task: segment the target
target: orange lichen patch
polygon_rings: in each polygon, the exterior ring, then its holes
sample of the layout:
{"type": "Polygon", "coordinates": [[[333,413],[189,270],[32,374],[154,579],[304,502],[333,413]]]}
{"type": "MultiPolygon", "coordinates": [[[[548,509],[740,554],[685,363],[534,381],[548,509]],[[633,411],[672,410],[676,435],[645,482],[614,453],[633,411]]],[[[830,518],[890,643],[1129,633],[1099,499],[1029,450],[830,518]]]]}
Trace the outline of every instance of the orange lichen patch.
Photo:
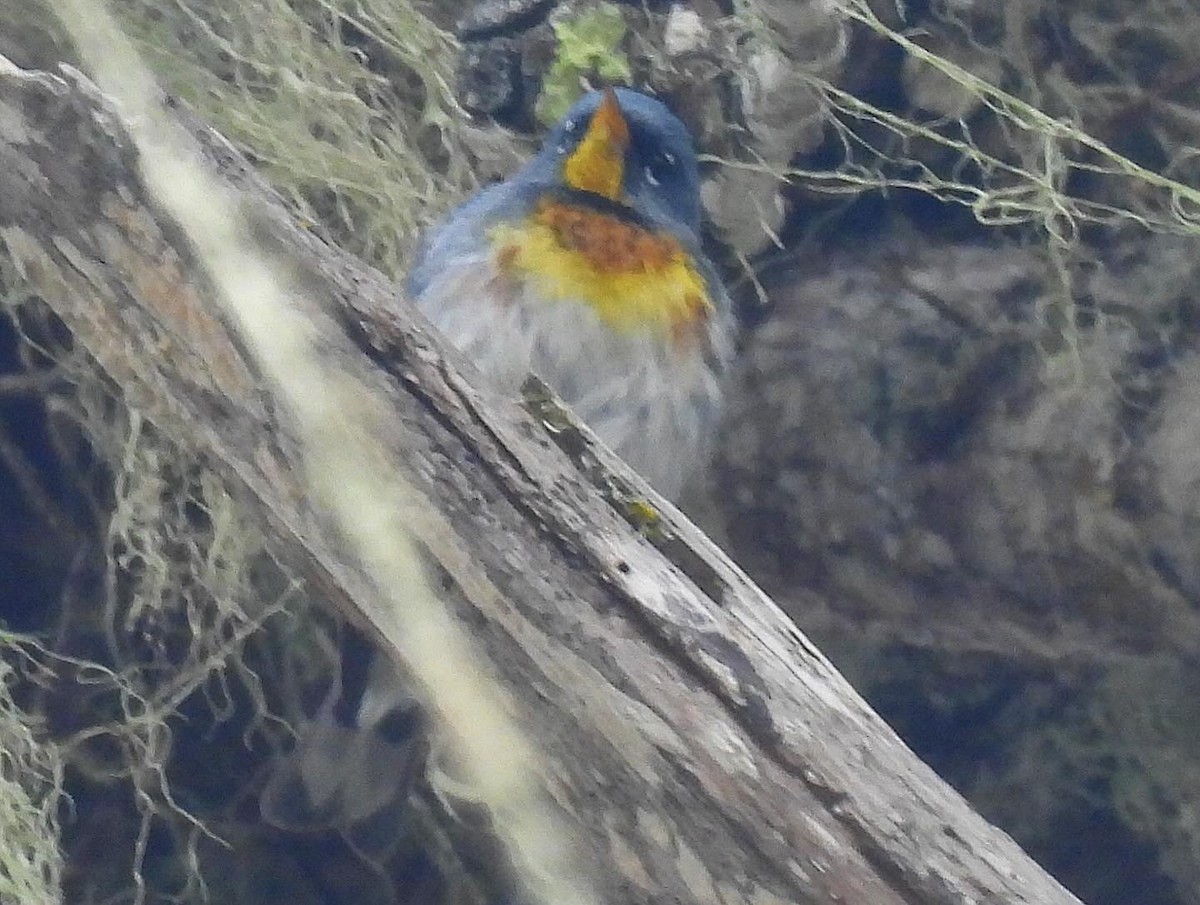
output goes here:
{"type": "Polygon", "coordinates": [[[621,111],[615,92],[611,88],[606,90],[603,99],[589,122],[588,128],[575,150],[563,163],[563,177],[566,184],[573,188],[601,195],[611,200],[619,200],[622,191],[625,153],[629,146],[630,136],[628,125],[621,111]]]}
{"type": "Polygon", "coordinates": [[[505,224],[494,228],[490,236],[496,250],[494,260],[497,271],[532,286],[546,301],[577,301],[589,304],[612,328],[625,331],[652,330],[680,341],[692,336],[713,310],[705,282],[688,253],[673,236],[648,230],[609,213],[546,200],[523,225],[505,224]]]}
{"type": "Polygon", "coordinates": [[[94,230],[95,241],[105,260],[123,276],[136,302],[153,315],[161,331],[155,338],[145,337],[146,342],[158,342],[160,355],[171,359],[179,370],[198,385],[209,386],[216,384],[224,395],[242,398],[249,405],[256,406],[260,395],[258,378],[246,369],[243,356],[229,327],[209,313],[189,272],[143,209],[129,205],[115,196],[107,196],[100,206],[108,222],[102,221],[94,230]]]}

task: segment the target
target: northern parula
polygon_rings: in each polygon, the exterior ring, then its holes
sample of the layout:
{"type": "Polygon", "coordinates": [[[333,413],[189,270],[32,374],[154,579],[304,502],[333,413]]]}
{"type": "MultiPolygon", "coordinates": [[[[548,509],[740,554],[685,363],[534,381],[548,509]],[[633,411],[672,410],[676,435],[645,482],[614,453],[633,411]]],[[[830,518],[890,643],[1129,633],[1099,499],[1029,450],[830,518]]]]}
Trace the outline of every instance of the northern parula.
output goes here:
{"type": "Polygon", "coordinates": [[[676,497],[687,473],[709,448],[721,406],[721,375],[732,353],[733,321],[728,297],[699,241],[700,204],[698,168],[693,142],[684,125],[660,101],[626,88],[607,89],[585,95],[549,134],[540,152],[511,179],[482,190],[462,205],[425,241],[407,288],[427,317],[500,388],[515,391],[529,372],[538,375],[607,444],[665,496],[676,497]]]}
{"type": "MultiPolygon", "coordinates": [[[[513,178],[478,192],[427,239],[408,283],[410,294],[437,327],[498,387],[515,391],[530,372],[544,379],[598,436],[665,495],[672,498],[711,442],[721,405],[721,375],[732,353],[733,321],[728,297],[698,241],[700,206],[696,155],[687,129],[661,102],[629,89],[609,89],[584,96],[548,136],[542,150],[513,178]]],[[[424,736],[419,727],[390,739],[381,729],[413,709],[409,692],[384,658],[375,657],[361,703],[343,702],[342,683],[336,683],[314,720],[300,731],[296,749],[277,767],[262,793],[261,808],[267,821],[288,830],[330,824],[348,831],[376,825],[404,795],[424,752],[424,736]]]]}

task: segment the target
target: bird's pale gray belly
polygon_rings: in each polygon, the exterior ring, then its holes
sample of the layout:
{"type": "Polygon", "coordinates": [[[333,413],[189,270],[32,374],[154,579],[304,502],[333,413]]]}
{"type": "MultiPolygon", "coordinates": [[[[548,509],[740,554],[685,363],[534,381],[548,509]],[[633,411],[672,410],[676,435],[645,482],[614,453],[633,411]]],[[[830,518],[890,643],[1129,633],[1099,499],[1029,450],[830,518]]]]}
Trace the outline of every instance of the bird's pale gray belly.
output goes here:
{"type": "Polygon", "coordinates": [[[706,454],[720,408],[720,388],[712,355],[706,355],[699,343],[681,344],[654,332],[616,331],[602,322],[590,305],[572,300],[548,301],[521,287],[491,279],[490,261],[482,258],[436,276],[417,302],[426,315],[497,387],[515,393],[528,373],[539,375],[603,441],[667,497],[676,496],[685,477],[706,454]]]}

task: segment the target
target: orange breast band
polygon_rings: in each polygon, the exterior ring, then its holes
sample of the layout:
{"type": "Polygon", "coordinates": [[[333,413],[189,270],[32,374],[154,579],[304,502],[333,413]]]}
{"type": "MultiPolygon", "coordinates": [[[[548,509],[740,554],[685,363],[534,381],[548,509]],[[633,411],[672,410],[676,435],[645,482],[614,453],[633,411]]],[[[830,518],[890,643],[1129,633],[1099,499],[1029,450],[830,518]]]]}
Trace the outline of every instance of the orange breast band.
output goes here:
{"type": "Polygon", "coordinates": [[[532,285],[547,302],[570,301],[588,303],[607,324],[618,330],[653,330],[675,337],[687,335],[691,327],[704,323],[712,311],[706,284],[690,255],[674,237],[646,229],[607,212],[545,199],[524,224],[501,224],[491,231],[496,267],[503,276],[532,285]]]}

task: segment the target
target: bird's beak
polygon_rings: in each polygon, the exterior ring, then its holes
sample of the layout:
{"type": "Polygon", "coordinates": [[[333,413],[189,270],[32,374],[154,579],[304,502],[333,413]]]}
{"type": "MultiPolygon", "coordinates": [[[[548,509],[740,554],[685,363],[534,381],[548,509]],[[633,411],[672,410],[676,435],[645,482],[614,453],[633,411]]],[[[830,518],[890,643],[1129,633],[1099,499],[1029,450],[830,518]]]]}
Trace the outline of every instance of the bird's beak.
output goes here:
{"type": "Polygon", "coordinates": [[[612,88],[607,88],[599,105],[589,122],[587,130],[575,150],[565,161],[563,172],[565,182],[572,188],[597,194],[614,201],[620,200],[624,171],[624,157],[630,141],[629,127],[622,112],[616,95],[612,88]]]}

